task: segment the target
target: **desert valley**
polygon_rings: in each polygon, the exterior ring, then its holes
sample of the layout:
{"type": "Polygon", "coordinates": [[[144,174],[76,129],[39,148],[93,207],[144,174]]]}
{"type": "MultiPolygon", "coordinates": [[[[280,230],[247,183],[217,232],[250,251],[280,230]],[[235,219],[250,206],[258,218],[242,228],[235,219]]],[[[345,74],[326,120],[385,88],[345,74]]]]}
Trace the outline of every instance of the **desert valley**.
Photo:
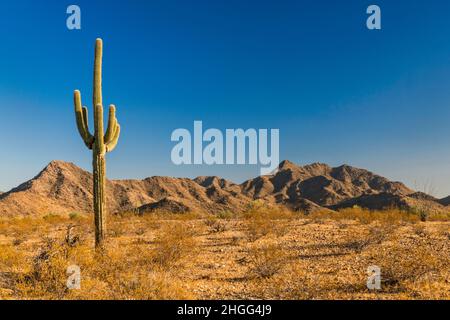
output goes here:
{"type": "Polygon", "coordinates": [[[281,162],[277,173],[271,176],[263,176],[238,184],[216,177],[181,178],[153,177],[142,180],[107,181],[108,228],[106,249],[98,253],[94,248],[91,174],[70,163],[54,160],[34,178],[0,196],[0,299],[303,299],[450,299],[450,231],[449,198],[437,199],[424,193],[413,191],[400,182],[394,182],[365,170],[345,165],[334,169],[322,163],[300,166],[288,161],[281,162]],[[368,276],[367,271],[370,266],[378,266],[381,271],[381,288],[371,291],[367,286],[368,276]],[[81,272],[81,287],[69,290],[67,267],[78,266],[81,272]]]}

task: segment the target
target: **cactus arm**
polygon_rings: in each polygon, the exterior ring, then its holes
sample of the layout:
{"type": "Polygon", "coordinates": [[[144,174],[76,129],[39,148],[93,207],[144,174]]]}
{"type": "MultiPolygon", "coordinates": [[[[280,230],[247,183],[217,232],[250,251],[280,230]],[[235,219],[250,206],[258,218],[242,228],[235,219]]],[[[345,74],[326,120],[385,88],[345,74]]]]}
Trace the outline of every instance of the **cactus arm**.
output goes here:
{"type": "Polygon", "coordinates": [[[76,90],[75,92],[74,90],[74,105],[75,109],[76,121],[79,132],[83,139],[84,141],[87,132],[86,127],[85,120],[83,114],[80,91],[76,90]]]}
{"type": "Polygon", "coordinates": [[[94,107],[99,104],[102,105],[102,60],[103,48],[103,44],[101,39],[97,39],[96,42],[95,50],[94,69],[94,86],[93,103],[94,107]]]}
{"type": "Polygon", "coordinates": [[[87,132],[89,132],[88,117],[88,111],[87,107],[84,106],[82,109],[83,115],[83,119],[85,126],[87,132]]]}
{"type": "Polygon", "coordinates": [[[116,130],[113,137],[111,141],[107,143],[106,148],[106,152],[110,152],[114,150],[117,145],[119,137],[120,137],[120,126],[121,125],[117,124],[116,130]]]}
{"type": "Polygon", "coordinates": [[[94,138],[92,134],[90,132],[88,122],[89,124],[88,117],[88,111],[87,107],[83,107],[82,109],[83,113],[83,119],[88,137],[87,139],[87,143],[86,144],[89,149],[92,150],[94,142],[94,138]]]}
{"type": "Polygon", "coordinates": [[[109,114],[108,127],[105,136],[104,141],[107,145],[111,141],[117,128],[117,120],[115,116],[115,107],[114,105],[110,105],[109,110],[109,114]]]}
{"type": "Polygon", "coordinates": [[[92,149],[93,137],[89,132],[87,124],[87,114],[85,115],[81,102],[81,95],[80,93],[77,89],[74,93],[74,99],[75,111],[77,127],[80,134],[86,146],[90,149],[92,149]]]}

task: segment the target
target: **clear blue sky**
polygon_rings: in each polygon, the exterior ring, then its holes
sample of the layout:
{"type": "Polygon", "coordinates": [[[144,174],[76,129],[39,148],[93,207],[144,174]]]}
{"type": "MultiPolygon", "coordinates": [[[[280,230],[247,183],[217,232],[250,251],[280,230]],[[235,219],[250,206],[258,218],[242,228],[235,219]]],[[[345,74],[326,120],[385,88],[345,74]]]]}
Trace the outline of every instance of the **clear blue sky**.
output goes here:
{"type": "Polygon", "coordinates": [[[303,164],[317,161],[333,165],[348,164],[365,168],[420,189],[424,184],[433,185],[438,196],[450,195],[450,2],[441,0],[353,1],[349,0],[271,1],[258,0],[100,1],[32,1],[17,0],[0,2],[0,130],[1,134],[0,189],[4,191],[32,177],[52,159],[71,161],[86,169],[90,169],[91,155],[82,143],[75,126],[72,101],[72,90],[79,88],[91,109],[93,46],[96,37],[104,38],[104,103],[116,103],[123,131],[119,145],[108,157],[108,177],[113,178],[141,178],[154,175],[188,176],[220,175],[238,182],[258,174],[258,168],[253,166],[175,166],[170,162],[171,132],[177,128],[192,128],[193,120],[202,120],[206,128],[280,128],[280,158],[303,164]],[[370,31],[365,27],[366,7],[377,3],[382,9],[382,31],[370,31]],[[82,9],[82,31],[69,31],[66,27],[66,7],[74,2],[82,9]]]}

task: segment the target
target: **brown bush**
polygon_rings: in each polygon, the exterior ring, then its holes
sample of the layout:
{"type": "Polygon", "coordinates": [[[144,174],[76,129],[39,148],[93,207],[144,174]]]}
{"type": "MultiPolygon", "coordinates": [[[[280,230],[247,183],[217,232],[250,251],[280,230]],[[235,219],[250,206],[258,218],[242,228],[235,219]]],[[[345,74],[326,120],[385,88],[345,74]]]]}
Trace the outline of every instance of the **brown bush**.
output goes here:
{"type": "Polygon", "coordinates": [[[255,241],[267,235],[271,234],[280,237],[288,233],[290,222],[294,217],[293,213],[285,209],[276,207],[268,207],[256,202],[256,204],[251,205],[247,211],[243,214],[245,230],[248,238],[251,241],[255,241]]]}
{"type": "Polygon", "coordinates": [[[156,246],[154,250],[153,262],[164,268],[170,268],[180,264],[181,260],[195,253],[196,247],[196,243],[194,237],[194,229],[183,223],[169,223],[162,226],[155,240],[156,246]]]}
{"type": "Polygon", "coordinates": [[[218,233],[223,232],[227,230],[227,226],[226,222],[222,221],[222,219],[219,219],[215,217],[210,217],[204,220],[205,225],[209,227],[211,233],[218,233]]]}
{"type": "Polygon", "coordinates": [[[263,244],[262,246],[250,248],[248,252],[248,258],[250,265],[249,274],[251,277],[264,278],[269,278],[280,272],[283,267],[287,264],[289,260],[288,256],[281,246],[274,244],[263,244]]]}

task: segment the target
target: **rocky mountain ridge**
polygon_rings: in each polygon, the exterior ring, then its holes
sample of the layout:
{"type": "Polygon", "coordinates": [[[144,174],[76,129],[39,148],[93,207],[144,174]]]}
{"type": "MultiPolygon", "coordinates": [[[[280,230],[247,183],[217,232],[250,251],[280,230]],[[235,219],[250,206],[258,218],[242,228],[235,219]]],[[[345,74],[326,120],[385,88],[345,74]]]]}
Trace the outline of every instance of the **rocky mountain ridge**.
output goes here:
{"type": "MultiPolygon", "coordinates": [[[[181,213],[196,211],[216,214],[224,211],[241,212],[255,199],[271,205],[280,205],[296,211],[310,212],[324,208],[335,210],[356,205],[372,209],[380,209],[390,207],[410,208],[425,205],[433,210],[446,211],[450,201],[450,197],[437,199],[427,194],[413,191],[400,182],[394,182],[366,170],[345,165],[334,168],[322,163],[316,163],[304,166],[300,166],[288,161],[283,161],[280,165],[277,173],[270,176],[262,176],[237,184],[219,177],[211,176],[198,177],[194,179],[155,176],[141,180],[107,180],[107,204],[110,212],[136,211],[143,214],[158,211],[181,213]]],[[[87,213],[92,211],[92,175],[71,163],[60,161],[53,161],[34,178],[7,192],[0,195],[0,215],[36,215],[53,213],[57,214],[74,212],[87,213]]]]}

